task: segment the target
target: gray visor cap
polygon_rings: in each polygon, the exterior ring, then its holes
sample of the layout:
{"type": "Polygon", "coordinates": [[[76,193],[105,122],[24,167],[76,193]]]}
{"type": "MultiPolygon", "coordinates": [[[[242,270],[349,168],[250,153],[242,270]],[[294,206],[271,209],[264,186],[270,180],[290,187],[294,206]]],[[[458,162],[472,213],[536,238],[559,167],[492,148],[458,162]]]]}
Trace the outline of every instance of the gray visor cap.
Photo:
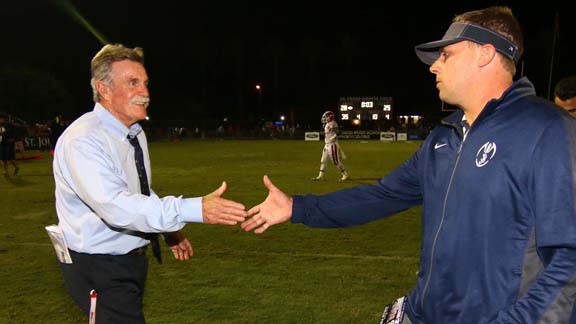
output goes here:
{"type": "Polygon", "coordinates": [[[421,61],[428,65],[432,65],[438,58],[440,54],[440,50],[444,47],[461,41],[468,40],[482,45],[487,44],[493,45],[497,51],[516,62],[517,63],[520,57],[518,46],[513,42],[498,33],[483,27],[477,25],[465,23],[452,23],[441,40],[426,43],[415,46],[415,50],[416,54],[421,61]]]}

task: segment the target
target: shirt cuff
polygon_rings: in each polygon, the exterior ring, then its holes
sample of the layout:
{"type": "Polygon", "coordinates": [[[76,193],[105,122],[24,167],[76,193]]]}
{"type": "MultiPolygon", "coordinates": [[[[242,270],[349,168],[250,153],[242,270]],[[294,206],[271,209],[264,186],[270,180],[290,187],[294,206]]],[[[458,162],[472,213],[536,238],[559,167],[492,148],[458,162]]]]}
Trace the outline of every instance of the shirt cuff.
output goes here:
{"type": "Polygon", "coordinates": [[[199,223],[203,223],[202,202],[202,197],[195,198],[188,198],[182,199],[181,208],[181,218],[184,222],[188,223],[192,222],[199,223]]]}

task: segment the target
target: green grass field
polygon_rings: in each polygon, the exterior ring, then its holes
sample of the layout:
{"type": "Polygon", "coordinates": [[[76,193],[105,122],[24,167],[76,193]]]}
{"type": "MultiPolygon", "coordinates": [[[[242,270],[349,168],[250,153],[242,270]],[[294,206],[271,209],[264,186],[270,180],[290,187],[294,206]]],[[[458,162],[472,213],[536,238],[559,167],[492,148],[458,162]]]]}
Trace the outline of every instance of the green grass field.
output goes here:
{"type": "MultiPolygon", "coordinates": [[[[416,281],[420,240],[420,208],[414,208],[390,218],[348,229],[313,229],[287,223],[274,226],[260,236],[245,232],[238,226],[189,224],[183,230],[194,246],[195,256],[189,262],[176,262],[164,245],[165,264],[159,265],[151,258],[145,301],[145,315],[150,323],[378,323],[384,306],[411,289],[416,281]]],[[[153,181],[151,186],[161,196],[167,195],[202,196],[215,190],[225,179],[230,187],[224,197],[242,202],[248,208],[262,201],[267,193],[262,183],[262,175],[267,174],[275,184],[288,194],[325,193],[362,184],[370,184],[397,167],[418,148],[419,142],[394,143],[345,141],[341,144],[348,158],[344,161],[352,180],[338,183],[339,174],[333,165],[329,165],[324,182],[314,182],[309,179],[317,175],[323,142],[267,141],[185,141],[178,144],[163,142],[150,142],[153,181]]],[[[43,227],[57,222],[54,206],[54,187],[50,159],[48,155],[42,160],[22,161],[19,176],[0,177],[0,323],[88,323],[66,293],[53,249],[43,227]]]]}

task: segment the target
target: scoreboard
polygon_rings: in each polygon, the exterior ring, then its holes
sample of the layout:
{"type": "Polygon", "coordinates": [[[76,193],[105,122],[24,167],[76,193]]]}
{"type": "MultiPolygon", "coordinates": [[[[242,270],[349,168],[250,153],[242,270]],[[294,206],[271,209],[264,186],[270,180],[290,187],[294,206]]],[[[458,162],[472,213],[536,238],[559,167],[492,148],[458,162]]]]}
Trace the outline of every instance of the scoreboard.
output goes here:
{"type": "Polygon", "coordinates": [[[339,102],[339,109],[337,115],[339,120],[344,123],[348,122],[356,125],[364,123],[373,124],[379,124],[379,122],[386,122],[392,120],[393,106],[393,102],[392,97],[340,97],[339,102]]]}

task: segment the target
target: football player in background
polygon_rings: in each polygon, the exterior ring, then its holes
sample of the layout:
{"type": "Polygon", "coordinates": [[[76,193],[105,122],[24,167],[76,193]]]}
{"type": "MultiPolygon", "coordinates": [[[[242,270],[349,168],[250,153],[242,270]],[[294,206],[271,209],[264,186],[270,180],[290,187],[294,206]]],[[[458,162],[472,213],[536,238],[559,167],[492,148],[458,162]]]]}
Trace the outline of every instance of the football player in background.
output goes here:
{"type": "Polygon", "coordinates": [[[322,153],[320,169],[318,176],[311,179],[316,181],[323,179],[327,163],[329,159],[333,162],[336,167],[340,170],[341,174],[340,182],[348,179],[348,175],[342,162],[342,160],[346,158],[338,142],[338,125],[336,121],[334,112],[330,111],[327,111],[323,113],[321,120],[323,124],[325,133],[325,145],[322,153]]]}

